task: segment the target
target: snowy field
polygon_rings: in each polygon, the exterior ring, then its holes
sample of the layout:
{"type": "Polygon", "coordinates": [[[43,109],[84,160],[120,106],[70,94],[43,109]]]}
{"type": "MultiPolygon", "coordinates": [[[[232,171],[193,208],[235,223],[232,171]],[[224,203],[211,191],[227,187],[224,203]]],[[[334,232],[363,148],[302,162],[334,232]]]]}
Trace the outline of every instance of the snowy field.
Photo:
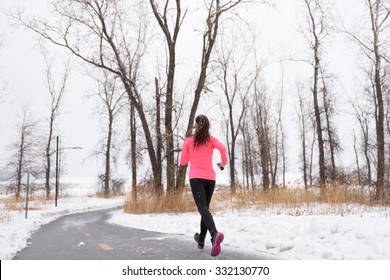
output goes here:
{"type": "MultiPolygon", "coordinates": [[[[329,215],[325,205],[312,207],[310,213],[302,209],[287,209],[274,207],[270,209],[258,210],[247,209],[243,210],[228,209],[224,211],[215,212],[214,217],[218,230],[224,232],[225,236],[224,246],[242,251],[256,253],[274,259],[294,259],[315,260],[330,259],[367,260],[371,259],[382,260],[390,260],[390,209],[381,207],[368,209],[354,206],[348,215],[329,215]]],[[[4,210],[4,202],[0,202],[0,259],[4,260],[13,258],[17,252],[27,246],[32,233],[42,225],[48,223],[61,216],[79,212],[122,206],[125,198],[104,199],[93,197],[92,183],[84,181],[79,185],[69,183],[68,197],[59,197],[57,208],[50,200],[50,204],[44,203],[36,210],[30,210],[26,220],[24,210],[20,209],[12,211],[4,210]]],[[[111,223],[148,230],[182,235],[192,241],[194,231],[198,231],[199,223],[199,213],[172,214],[134,215],[126,214],[121,211],[116,211],[111,219],[111,223]]],[[[210,244],[206,243],[206,249],[210,249],[210,244]]]]}
{"type": "MultiPolygon", "coordinates": [[[[351,214],[347,216],[321,215],[307,215],[295,216],[279,214],[272,214],[260,211],[217,212],[214,217],[218,230],[224,232],[225,236],[224,246],[244,251],[257,253],[279,259],[302,259],[307,260],[338,259],[359,260],[377,259],[390,260],[390,215],[389,210],[377,209],[373,212],[362,214],[351,214]]],[[[123,214],[123,211],[117,211],[111,219],[113,223],[147,230],[186,235],[190,240],[199,226],[199,217],[197,213],[181,214],[137,215],[123,214]]],[[[211,245],[206,243],[209,249],[211,245]]]]}

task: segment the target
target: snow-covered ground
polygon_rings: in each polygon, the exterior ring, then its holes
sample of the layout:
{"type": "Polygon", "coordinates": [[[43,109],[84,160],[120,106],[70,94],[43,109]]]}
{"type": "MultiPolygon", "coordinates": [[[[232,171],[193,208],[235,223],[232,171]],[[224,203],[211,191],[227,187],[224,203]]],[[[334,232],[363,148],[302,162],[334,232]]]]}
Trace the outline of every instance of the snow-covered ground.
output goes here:
{"type": "MultiPolygon", "coordinates": [[[[274,258],[315,260],[326,259],[359,259],[363,260],[372,259],[379,259],[390,260],[390,215],[389,210],[377,209],[375,211],[363,214],[351,214],[346,216],[324,215],[307,215],[295,216],[279,214],[272,214],[261,211],[252,211],[218,212],[213,214],[218,230],[224,232],[225,238],[223,245],[232,248],[269,255],[274,258]]],[[[148,230],[186,235],[190,239],[199,227],[199,213],[145,215],[135,215],[123,214],[123,211],[117,211],[110,221],[118,224],[148,230]]]]}
{"type": "MultiPolygon", "coordinates": [[[[351,259],[375,259],[390,260],[390,210],[385,208],[361,208],[355,205],[346,215],[326,214],[326,206],[311,207],[309,212],[299,209],[287,209],[274,207],[270,209],[251,209],[241,210],[231,209],[215,212],[214,216],[217,228],[225,233],[224,246],[248,252],[254,252],[279,259],[351,259]]],[[[60,197],[57,208],[53,203],[40,202],[36,210],[29,210],[27,220],[23,209],[11,211],[4,209],[4,202],[0,199],[0,260],[12,259],[15,254],[26,246],[31,234],[41,226],[61,216],[84,211],[122,206],[125,198],[104,199],[92,197],[93,190],[87,191],[87,187],[84,182],[79,185],[75,184],[67,191],[74,196],[60,197]]],[[[199,213],[169,214],[154,214],[134,215],[126,214],[121,211],[116,211],[111,219],[112,223],[143,229],[167,233],[181,234],[191,239],[194,233],[199,227],[199,213]]]]}

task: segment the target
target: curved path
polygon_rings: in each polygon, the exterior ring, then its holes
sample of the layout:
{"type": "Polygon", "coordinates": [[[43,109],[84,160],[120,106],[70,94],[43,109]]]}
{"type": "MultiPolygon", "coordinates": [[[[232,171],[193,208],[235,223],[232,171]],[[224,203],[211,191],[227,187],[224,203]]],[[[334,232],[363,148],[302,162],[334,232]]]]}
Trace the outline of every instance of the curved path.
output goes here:
{"type": "MultiPolygon", "coordinates": [[[[38,231],[34,233],[29,241],[29,246],[17,253],[14,259],[45,260],[155,260],[175,259],[173,260],[214,259],[210,255],[210,248],[206,246],[205,251],[199,251],[196,247],[196,243],[187,236],[167,234],[152,232],[115,225],[107,222],[111,216],[111,212],[119,209],[114,209],[102,210],[64,216],[52,222],[41,227],[38,231]]],[[[230,259],[238,260],[247,259],[265,259],[265,256],[247,254],[226,248],[222,246],[222,252],[216,259],[230,259]]]]}

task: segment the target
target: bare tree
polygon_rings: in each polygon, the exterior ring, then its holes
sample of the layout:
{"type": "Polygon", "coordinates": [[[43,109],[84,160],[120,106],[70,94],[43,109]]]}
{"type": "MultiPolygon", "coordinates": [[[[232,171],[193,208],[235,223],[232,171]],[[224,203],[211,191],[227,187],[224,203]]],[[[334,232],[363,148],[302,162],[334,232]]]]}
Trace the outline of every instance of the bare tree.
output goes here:
{"type": "Polygon", "coordinates": [[[384,198],[385,176],[385,123],[384,82],[389,62],[387,55],[387,50],[389,45],[387,33],[390,27],[389,23],[390,11],[387,1],[377,0],[365,0],[369,22],[367,23],[368,27],[368,37],[359,36],[354,32],[347,30],[344,26],[344,31],[352,37],[355,42],[359,45],[361,50],[366,57],[372,71],[370,71],[370,79],[373,83],[372,93],[375,97],[374,106],[375,104],[375,119],[376,141],[377,173],[376,176],[376,199],[382,201],[384,198]]]}
{"type": "MultiPolygon", "coordinates": [[[[385,94],[385,111],[386,109],[385,116],[385,123],[386,127],[385,134],[385,139],[388,139],[390,136],[390,96],[389,94],[385,94]]],[[[390,150],[390,141],[388,141],[384,144],[386,144],[385,161],[385,168],[386,172],[385,177],[386,182],[390,182],[390,154],[389,156],[390,150]]],[[[389,93],[390,91],[390,76],[386,74],[384,81],[384,92],[389,93]]]]}
{"type": "Polygon", "coordinates": [[[304,99],[300,93],[299,98],[299,110],[297,110],[297,112],[299,123],[300,134],[302,150],[301,158],[302,162],[303,179],[305,188],[307,191],[308,183],[308,165],[307,144],[307,119],[306,112],[307,112],[305,108],[304,99]]]}
{"type": "Polygon", "coordinates": [[[381,36],[383,31],[387,28],[386,23],[390,15],[390,10],[385,7],[385,1],[377,0],[375,1],[367,0],[371,22],[372,36],[373,40],[372,41],[371,53],[372,53],[371,59],[374,64],[374,78],[376,102],[377,107],[376,124],[377,154],[377,169],[376,192],[376,199],[381,201],[384,199],[385,171],[385,144],[384,133],[385,135],[384,126],[384,104],[383,79],[382,75],[384,70],[382,64],[384,62],[384,58],[382,54],[381,36]]]}
{"type": "Polygon", "coordinates": [[[16,130],[15,139],[9,146],[11,153],[7,166],[14,182],[11,187],[15,192],[15,196],[18,200],[20,197],[22,185],[22,179],[25,174],[29,173],[34,174],[38,173],[38,163],[37,158],[39,158],[36,150],[38,146],[37,131],[36,131],[38,123],[34,118],[31,112],[27,107],[23,107],[21,114],[15,128],[16,130]]]}
{"type": "MultiPolygon", "coordinates": [[[[254,191],[256,187],[255,178],[256,168],[255,164],[256,158],[253,147],[254,147],[253,133],[254,129],[251,127],[253,122],[250,122],[249,110],[245,110],[245,111],[241,128],[242,139],[243,161],[242,159],[244,179],[243,181],[244,185],[246,185],[248,190],[254,191]]],[[[251,105],[248,100],[244,106],[248,108],[251,105]]]]}
{"type": "Polygon", "coordinates": [[[316,22],[315,16],[313,12],[318,11],[318,10],[323,13],[320,6],[318,1],[305,0],[307,7],[309,15],[310,25],[311,23],[310,30],[313,36],[312,49],[314,53],[314,61],[313,66],[314,70],[312,91],[313,97],[313,102],[315,114],[316,122],[317,133],[319,154],[319,166],[320,186],[324,187],[326,183],[325,163],[324,154],[324,144],[322,132],[322,126],[320,113],[320,109],[318,97],[318,88],[319,72],[320,64],[319,49],[321,41],[319,37],[324,31],[323,26],[323,19],[322,17],[320,23],[316,22]],[[310,4],[314,4],[314,11],[310,4]]]}
{"type": "Polygon", "coordinates": [[[46,199],[50,199],[50,190],[51,164],[52,146],[53,136],[55,124],[62,102],[68,81],[70,72],[69,61],[65,66],[64,72],[61,78],[61,81],[57,84],[54,76],[53,69],[53,61],[49,58],[47,53],[43,49],[43,54],[46,64],[45,72],[46,80],[46,85],[48,90],[50,106],[50,113],[48,119],[48,125],[47,138],[45,150],[45,183],[46,199]]]}
{"type": "Polygon", "coordinates": [[[319,184],[321,188],[325,188],[327,179],[326,173],[325,150],[325,144],[323,132],[324,126],[321,115],[322,110],[320,96],[321,66],[321,54],[322,46],[327,35],[327,31],[325,19],[325,12],[322,7],[321,0],[304,0],[307,11],[307,17],[309,32],[306,36],[309,45],[312,52],[312,57],[309,62],[313,69],[313,80],[311,89],[313,101],[314,114],[316,122],[316,132],[318,148],[319,179],[319,184]]]}
{"type": "Polygon", "coordinates": [[[158,164],[152,134],[144,105],[144,99],[141,93],[142,86],[138,85],[138,70],[148,42],[143,31],[146,23],[141,20],[142,15],[133,16],[126,13],[129,9],[125,0],[93,0],[89,1],[79,0],[61,0],[52,3],[55,14],[62,19],[52,23],[36,17],[31,20],[26,20],[22,13],[14,13],[13,17],[21,24],[56,45],[69,50],[71,54],[90,66],[107,71],[119,78],[128,97],[138,114],[143,130],[153,174],[154,185],[158,189],[162,188],[162,179],[161,166],[158,164]],[[138,27],[132,29],[130,28],[138,22],[138,27]]]}
{"type": "Polygon", "coordinates": [[[259,156],[262,173],[262,185],[264,190],[269,190],[271,182],[270,179],[271,171],[270,173],[271,153],[270,155],[271,150],[269,138],[270,135],[269,116],[270,106],[268,102],[267,96],[260,90],[256,88],[255,97],[255,104],[254,102],[255,109],[252,116],[255,126],[257,139],[257,143],[259,147],[259,156]]]}
{"type": "Polygon", "coordinates": [[[269,190],[271,183],[272,157],[273,149],[271,146],[271,103],[267,93],[267,89],[262,79],[261,72],[261,67],[256,59],[254,75],[254,81],[252,89],[252,101],[251,120],[253,123],[254,130],[256,137],[258,147],[257,154],[260,165],[262,178],[262,186],[264,190],[269,190]]]}
{"type": "Polygon", "coordinates": [[[332,182],[336,181],[338,177],[337,167],[336,162],[336,153],[340,150],[340,146],[335,126],[333,123],[333,117],[335,113],[335,109],[333,97],[331,93],[331,88],[328,81],[332,79],[332,76],[327,76],[323,66],[322,65],[320,69],[321,73],[321,89],[323,106],[324,124],[324,130],[327,137],[326,141],[328,145],[324,148],[328,148],[329,154],[330,168],[329,174],[327,174],[332,182]]]}
{"type": "Polygon", "coordinates": [[[316,138],[315,127],[316,123],[314,117],[310,108],[312,108],[312,102],[305,97],[304,87],[303,84],[298,84],[297,89],[299,97],[299,106],[297,109],[297,113],[299,125],[300,135],[302,150],[301,158],[302,162],[302,167],[304,184],[306,191],[313,183],[313,165],[314,147],[316,142],[316,138]]]}
{"type": "Polygon", "coordinates": [[[372,149],[375,145],[370,142],[371,136],[370,130],[371,124],[370,124],[373,119],[372,113],[369,107],[363,106],[358,103],[360,102],[355,102],[353,105],[355,113],[355,116],[359,124],[361,132],[361,136],[362,140],[360,145],[365,159],[367,172],[366,177],[367,184],[370,186],[372,185],[372,165],[373,159],[371,159],[372,149]]]}
{"type": "Polygon", "coordinates": [[[121,111],[124,105],[123,100],[126,94],[122,87],[118,78],[107,73],[108,72],[103,71],[101,77],[97,78],[98,86],[97,94],[102,108],[101,113],[106,126],[105,131],[105,144],[103,145],[104,165],[104,173],[101,177],[103,184],[103,193],[106,198],[109,196],[111,188],[110,186],[112,181],[111,168],[113,160],[114,137],[115,133],[114,125],[118,115],[121,111]]]}
{"type": "MultiPolygon", "coordinates": [[[[211,56],[217,37],[223,15],[233,11],[235,7],[242,3],[247,2],[244,0],[230,0],[223,3],[219,0],[209,0],[207,4],[207,17],[205,21],[206,25],[203,34],[203,43],[201,53],[201,58],[199,76],[197,84],[194,93],[192,104],[186,129],[186,136],[190,134],[193,126],[201,95],[204,90],[208,73],[208,68],[211,56]]],[[[182,188],[184,184],[187,167],[179,167],[177,176],[176,185],[176,189],[182,188]]]]}
{"type": "Polygon", "coordinates": [[[354,149],[356,165],[358,184],[360,185],[362,184],[361,175],[361,171],[359,159],[359,155],[357,142],[356,133],[354,129],[353,133],[354,145],[354,149]]]}
{"type": "Polygon", "coordinates": [[[275,188],[278,186],[279,175],[281,175],[282,183],[285,184],[286,158],[284,140],[285,142],[285,135],[283,129],[283,123],[282,119],[284,91],[283,84],[283,69],[281,77],[282,78],[280,94],[271,94],[269,93],[261,75],[262,66],[256,62],[255,81],[252,88],[253,98],[251,104],[252,108],[252,119],[254,130],[257,140],[258,148],[257,152],[259,156],[260,165],[261,169],[262,183],[264,190],[268,190],[270,187],[275,188]]]}
{"type": "Polygon", "coordinates": [[[384,196],[384,192],[385,160],[384,155],[385,151],[384,126],[384,106],[383,79],[382,77],[384,69],[382,63],[385,61],[382,53],[386,52],[383,49],[384,45],[382,45],[381,38],[382,32],[388,27],[386,24],[390,15],[390,11],[386,9],[385,4],[380,0],[373,1],[371,0],[366,1],[370,16],[372,35],[371,47],[367,46],[370,53],[370,59],[373,63],[374,73],[373,78],[375,87],[376,107],[376,128],[377,162],[376,194],[377,200],[383,200],[384,196]]]}
{"type": "MultiPolygon", "coordinates": [[[[162,166],[163,156],[162,158],[163,146],[163,135],[161,131],[161,109],[162,105],[161,98],[162,97],[161,90],[159,85],[159,81],[156,77],[155,80],[155,93],[156,107],[155,105],[156,111],[156,126],[155,124],[156,132],[156,147],[157,161],[160,166],[162,166]]],[[[159,188],[158,193],[162,193],[163,190],[159,188]]],[[[169,187],[169,191],[171,191],[171,187],[169,187]]],[[[169,169],[170,170],[171,169],[167,167],[167,169],[169,169]]]]}
{"type": "Polygon", "coordinates": [[[167,79],[165,94],[165,121],[166,165],[167,170],[166,174],[167,178],[167,190],[170,191],[174,189],[175,185],[175,169],[174,148],[173,125],[173,117],[172,119],[174,94],[173,92],[174,86],[176,62],[176,45],[180,28],[185,16],[185,13],[182,17],[181,0],[175,0],[175,7],[171,9],[169,0],[165,0],[165,3],[162,8],[162,12],[158,11],[158,6],[154,0],[150,0],[150,4],[154,15],[164,35],[168,50],[168,60],[166,70],[167,79]],[[171,18],[173,18],[173,23],[171,28],[170,25],[171,18]]]}
{"type": "Polygon", "coordinates": [[[282,81],[281,83],[280,94],[272,95],[277,97],[272,98],[265,84],[262,76],[263,66],[258,61],[256,54],[254,58],[255,64],[253,72],[246,75],[247,84],[240,86],[246,100],[240,100],[245,109],[243,115],[238,117],[242,118],[240,123],[242,139],[242,146],[244,182],[248,188],[256,189],[256,178],[261,178],[262,182],[261,184],[264,190],[269,190],[270,187],[275,188],[278,186],[278,179],[281,177],[283,185],[285,182],[286,163],[285,146],[285,136],[283,128],[283,105],[284,89],[283,74],[281,75],[282,81]]]}
{"type": "Polygon", "coordinates": [[[131,172],[132,180],[131,184],[132,194],[134,201],[137,201],[137,158],[138,160],[137,151],[137,132],[136,119],[134,106],[130,103],[129,106],[129,116],[130,138],[130,148],[131,168],[131,172]]]}
{"type": "Polygon", "coordinates": [[[284,94],[284,73],[283,64],[281,64],[281,76],[280,93],[280,97],[277,103],[277,118],[275,127],[274,146],[274,164],[271,169],[271,183],[272,187],[276,187],[277,183],[277,178],[279,167],[280,155],[282,158],[282,185],[285,186],[286,161],[285,146],[285,133],[283,127],[283,119],[282,112],[283,114],[284,94]]]}
{"type": "MultiPolygon", "coordinates": [[[[245,67],[248,61],[248,51],[243,54],[238,54],[237,45],[225,43],[222,39],[221,46],[218,51],[218,69],[216,75],[223,93],[228,109],[226,114],[225,106],[221,108],[222,113],[225,117],[226,129],[226,139],[228,144],[228,148],[230,175],[230,187],[233,194],[236,188],[236,146],[244,115],[247,108],[246,103],[247,97],[252,87],[254,80],[253,78],[247,79],[248,76],[245,67]],[[230,47],[226,47],[226,45],[230,45],[230,47]]],[[[236,41],[233,37],[232,41],[236,41]]]]}

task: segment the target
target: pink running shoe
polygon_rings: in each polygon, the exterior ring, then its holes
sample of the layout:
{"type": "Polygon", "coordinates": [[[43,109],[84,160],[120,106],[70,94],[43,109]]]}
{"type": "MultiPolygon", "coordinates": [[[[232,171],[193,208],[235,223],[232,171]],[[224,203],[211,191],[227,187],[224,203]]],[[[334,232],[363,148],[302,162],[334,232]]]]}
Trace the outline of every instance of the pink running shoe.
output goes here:
{"type": "Polygon", "coordinates": [[[221,251],[221,246],[219,245],[223,242],[224,238],[224,234],[220,232],[219,231],[212,239],[212,245],[211,256],[215,257],[219,255],[221,251]]]}

